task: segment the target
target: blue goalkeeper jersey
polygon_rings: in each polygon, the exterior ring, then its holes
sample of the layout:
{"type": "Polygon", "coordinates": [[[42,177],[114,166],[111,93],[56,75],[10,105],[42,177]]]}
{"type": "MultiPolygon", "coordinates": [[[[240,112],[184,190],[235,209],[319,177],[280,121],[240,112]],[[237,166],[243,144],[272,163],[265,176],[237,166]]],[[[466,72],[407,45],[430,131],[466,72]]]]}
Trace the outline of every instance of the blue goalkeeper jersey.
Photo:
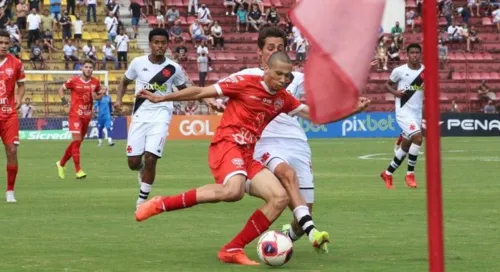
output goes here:
{"type": "Polygon", "coordinates": [[[101,120],[109,120],[111,119],[112,105],[111,97],[108,95],[104,95],[100,100],[96,100],[94,103],[94,111],[98,111],[98,119],[101,120]]]}

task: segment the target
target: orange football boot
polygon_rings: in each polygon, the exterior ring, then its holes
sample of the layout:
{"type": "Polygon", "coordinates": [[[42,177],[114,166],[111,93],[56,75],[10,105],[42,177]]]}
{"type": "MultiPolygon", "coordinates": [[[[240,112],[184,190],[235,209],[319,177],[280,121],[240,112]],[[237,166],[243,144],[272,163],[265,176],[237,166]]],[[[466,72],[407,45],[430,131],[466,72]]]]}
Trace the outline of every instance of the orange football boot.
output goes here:
{"type": "Polygon", "coordinates": [[[410,173],[405,176],[405,180],[408,187],[413,188],[417,188],[417,184],[415,180],[415,176],[414,173],[410,173]]]}
{"type": "Polygon", "coordinates": [[[232,251],[228,251],[224,249],[221,249],[218,253],[218,258],[221,262],[251,266],[261,265],[257,262],[253,261],[248,258],[243,250],[244,249],[239,249],[232,251]]]}
{"type": "Polygon", "coordinates": [[[389,190],[394,188],[393,185],[393,179],[392,175],[389,175],[385,173],[385,169],[380,175],[380,176],[383,180],[387,189],[389,189],[389,190]]]}
{"type": "Polygon", "coordinates": [[[136,219],[136,221],[142,221],[161,213],[164,212],[162,198],[161,196],[157,196],[155,197],[154,197],[150,200],[141,204],[137,207],[135,215],[136,219]]]}

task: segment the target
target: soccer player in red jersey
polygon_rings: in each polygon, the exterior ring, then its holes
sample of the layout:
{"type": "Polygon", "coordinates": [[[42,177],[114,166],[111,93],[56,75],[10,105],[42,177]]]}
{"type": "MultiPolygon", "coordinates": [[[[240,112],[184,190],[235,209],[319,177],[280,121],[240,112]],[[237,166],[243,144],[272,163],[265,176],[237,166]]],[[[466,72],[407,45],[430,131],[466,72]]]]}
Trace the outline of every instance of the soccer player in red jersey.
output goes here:
{"type": "Polygon", "coordinates": [[[17,145],[19,145],[19,123],[16,110],[20,108],[24,94],[24,83],[25,79],[24,68],[22,62],[14,56],[6,53],[11,43],[9,33],[4,30],[0,30],[0,136],[3,142],[5,148],[7,160],[7,178],[6,201],[12,203],[17,202],[14,193],[14,187],[18,170],[17,145]],[[16,93],[15,89],[16,83],[18,87],[16,93]]]}
{"type": "Polygon", "coordinates": [[[69,129],[72,134],[73,141],[68,146],[61,160],[56,163],[58,170],[59,178],[65,179],[65,164],[72,157],[75,166],[76,178],[81,180],[87,176],[80,166],[80,146],[87,132],[89,124],[92,118],[93,99],[98,100],[104,95],[100,85],[100,80],[92,76],[95,63],[91,60],[85,60],[81,69],[82,73],[80,76],[74,76],[61,86],[58,91],[63,105],[67,105],[68,102],[64,95],[64,90],[70,90],[71,94],[71,104],[69,114],[69,129]]]}
{"type": "MultiPolygon", "coordinates": [[[[203,203],[232,202],[241,200],[245,193],[245,184],[247,179],[251,180],[249,195],[263,199],[266,203],[254,212],[240,233],[219,251],[218,257],[222,262],[246,265],[258,265],[258,263],[249,259],[242,249],[262,233],[266,231],[288,205],[289,199],[286,191],[277,178],[258,161],[253,160],[254,147],[266,125],[274,118],[282,112],[303,117],[309,119],[309,108],[301,103],[285,90],[287,78],[292,71],[292,63],[286,52],[280,51],[272,54],[267,63],[263,77],[248,75],[230,77],[224,81],[208,87],[190,87],[181,91],[161,97],[144,90],[139,93],[138,97],[145,98],[153,102],[171,101],[197,100],[211,97],[226,96],[230,98],[225,110],[220,124],[209,148],[209,164],[216,183],[203,186],[174,196],[156,197],[138,207],[136,214],[136,221],[142,221],[163,212],[187,208],[203,203]]],[[[328,237],[324,237],[322,243],[328,242],[328,237]]]]}

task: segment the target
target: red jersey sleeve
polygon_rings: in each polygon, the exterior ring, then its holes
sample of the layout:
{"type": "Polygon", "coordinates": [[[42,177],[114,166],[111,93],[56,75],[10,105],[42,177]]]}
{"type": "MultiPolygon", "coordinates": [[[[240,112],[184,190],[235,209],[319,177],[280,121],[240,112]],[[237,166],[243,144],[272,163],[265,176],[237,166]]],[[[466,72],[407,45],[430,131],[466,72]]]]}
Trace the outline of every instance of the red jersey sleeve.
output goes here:
{"type": "Polygon", "coordinates": [[[283,91],[284,95],[284,101],[283,112],[284,112],[290,115],[294,115],[301,111],[305,106],[304,104],[303,104],[293,96],[287,91],[283,91]]]}
{"type": "Polygon", "coordinates": [[[68,79],[63,85],[66,90],[73,90],[75,87],[75,77],[72,77],[68,79]]]}
{"type": "Polygon", "coordinates": [[[99,93],[101,91],[101,87],[100,80],[96,78],[95,77],[94,81],[96,85],[94,92],[97,93],[99,93]]]}
{"type": "Polygon", "coordinates": [[[20,61],[18,66],[16,78],[16,82],[24,82],[25,80],[25,75],[24,66],[22,62],[20,61]]]}
{"type": "Polygon", "coordinates": [[[233,98],[237,97],[242,94],[245,89],[246,81],[246,77],[237,75],[229,77],[222,81],[218,83],[214,84],[214,86],[216,89],[219,96],[227,96],[225,97],[233,98]]]}

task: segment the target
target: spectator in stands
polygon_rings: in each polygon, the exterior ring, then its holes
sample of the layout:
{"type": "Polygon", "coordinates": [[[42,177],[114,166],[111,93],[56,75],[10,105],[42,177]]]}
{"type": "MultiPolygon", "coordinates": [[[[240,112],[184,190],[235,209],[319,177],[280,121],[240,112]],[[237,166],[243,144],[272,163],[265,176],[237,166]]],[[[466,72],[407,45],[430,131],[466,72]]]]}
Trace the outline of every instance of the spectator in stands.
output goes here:
{"type": "Polygon", "coordinates": [[[146,16],[142,13],[141,6],[137,1],[138,0],[132,0],[129,8],[132,18],[131,17],[131,22],[134,34],[134,39],[137,39],[139,24],[141,17],[146,18],[146,16]]]}
{"type": "Polygon", "coordinates": [[[416,3],[416,14],[417,18],[421,17],[422,15],[422,8],[423,0],[417,0],[416,3]]]}
{"type": "MultiPolygon", "coordinates": [[[[61,7],[61,0],[50,0],[50,11],[54,19],[58,21],[60,17],[61,7]]],[[[94,1],[96,0],[92,0],[94,1]]]]}
{"type": "Polygon", "coordinates": [[[184,114],[187,115],[195,115],[196,112],[198,108],[198,103],[195,101],[188,101],[184,109],[184,114]]]}
{"type": "Polygon", "coordinates": [[[80,42],[82,38],[83,26],[84,24],[79,15],[77,15],[75,16],[76,20],[73,22],[72,23],[74,31],[74,40],[76,41],[77,45],[78,48],[82,48],[80,46],[80,42]]]}
{"type": "Polygon", "coordinates": [[[467,7],[468,7],[470,12],[473,17],[474,15],[473,7],[474,8],[476,8],[476,12],[477,16],[480,16],[480,5],[479,0],[468,0],[467,7]]]}
{"type": "Polygon", "coordinates": [[[72,37],[71,29],[72,25],[71,19],[68,14],[68,11],[64,11],[64,12],[60,20],[59,19],[59,24],[62,28],[62,36],[63,40],[67,39],[71,39],[72,37]]]}
{"type": "Polygon", "coordinates": [[[273,4],[267,13],[267,24],[271,26],[276,26],[278,25],[280,21],[280,17],[276,8],[274,4],[273,4]]]}
{"type": "Polygon", "coordinates": [[[213,21],[209,8],[204,4],[202,4],[197,13],[198,13],[198,20],[200,24],[205,25],[211,25],[213,21]]]}
{"type": "Polygon", "coordinates": [[[52,32],[51,32],[48,30],[47,29],[44,33],[43,38],[43,46],[44,50],[47,50],[49,54],[49,60],[52,60],[52,51],[57,51],[57,50],[54,46],[54,44],[52,32]]]}
{"type": "Polygon", "coordinates": [[[458,105],[459,104],[456,104],[455,100],[452,100],[451,110],[449,111],[454,112],[460,112],[458,105]]]}
{"type": "Polygon", "coordinates": [[[478,33],[475,28],[476,27],[472,26],[471,27],[469,30],[469,34],[467,40],[467,51],[471,52],[471,45],[472,43],[476,43],[480,41],[477,35],[478,33]]]}
{"type": "MultiPolygon", "coordinates": [[[[98,22],[97,21],[96,16],[96,7],[97,1],[95,0],[87,0],[87,23],[90,23],[90,16],[92,11],[92,15],[94,23],[98,22]]],[[[57,0],[59,1],[61,0],[57,0]]]]}
{"type": "Polygon", "coordinates": [[[188,7],[188,14],[194,15],[198,10],[198,0],[189,0],[188,7]]]}
{"type": "Polygon", "coordinates": [[[257,5],[258,8],[263,15],[265,11],[264,9],[264,5],[262,1],[263,0],[252,0],[251,4],[253,5],[251,6],[256,5],[257,5]]]}
{"type": "Polygon", "coordinates": [[[23,42],[21,40],[22,35],[18,27],[14,22],[13,20],[10,20],[6,27],[7,32],[10,34],[10,37],[12,41],[18,41],[19,43],[23,42]]]}
{"type": "Polygon", "coordinates": [[[387,50],[385,47],[383,43],[379,43],[376,50],[376,58],[378,62],[378,71],[384,70],[386,71],[389,69],[387,68],[388,60],[387,50]]]}
{"type": "Polygon", "coordinates": [[[400,61],[400,57],[399,50],[396,46],[397,45],[393,42],[387,50],[388,60],[389,61],[394,62],[398,62],[400,61]]]}
{"type": "MultiPolygon", "coordinates": [[[[16,23],[18,26],[19,30],[26,30],[27,24],[27,16],[29,11],[29,7],[25,2],[24,0],[20,0],[16,7],[16,18],[17,16],[16,23]]],[[[31,45],[27,46],[30,47],[30,46],[31,45]]]]}
{"type": "Polygon", "coordinates": [[[188,50],[185,44],[184,40],[181,40],[181,44],[175,48],[175,52],[176,54],[175,56],[178,62],[183,62],[188,60],[187,52],[188,50]]]}
{"type": "Polygon", "coordinates": [[[178,21],[180,17],[179,9],[178,11],[174,5],[173,7],[166,12],[166,16],[167,22],[170,26],[171,25],[178,21]]]}
{"type": "Polygon", "coordinates": [[[439,40],[438,48],[439,52],[439,58],[442,70],[443,69],[444,69],[447,64],[449,60],[448,55],[448,48],[446,44],[444,44],[442,40],[439,40]]]}
{"type": "Polygon", "coordinates": [[[495,25],[496,23],[497,29],[497,31],[500,32],[500,6],[497,6],[496,10],[495,10],[492,12],[493,20],[492,20],[495,25]]]}
{"type": "Polygon", "coordinates": [[[491,92],[489,88],[486,83],[486,80],[482,80],[482,82],[478,89],[478,96],[479,100],[485,101],[490,100],[495,100],[496,98],[496,97],[495,93],[491,92]]]}
{"type": "Polygon", "coordinates": [[[485,105],[483,110],[485,114],[493,114],[497,113],[496,107],[493,105],[493,101],[491,99],[489,100],[488,101],[486,105],[485,105]]]}
{"type": "Polygon", "coordinates": [[[21,110],[21,118],[32,118],[33,112],[35,111],[35,107],[30,103],[30,98],[26,98],[25,101],[25,103],[21,105],[20,112],[21,110]]]}
{"type": "Polygon", "coordinates": [[[174,115],[184,115],[184,113],[181,108],[181,103],[183,102],[179,102],[175,101],[177,102],[173,102],[174,109],[173,111],[174,115]]]}
{"type": "Polygon", "coordinates": [[[207,39],[207,38],[202,27],[198,22],[198,20],[195,20],[191,25],[189,28],[190,33],[193,45],[195,46],[196,45],[196,41],[202,41],[207,39]]]}
{"type": "Polygon", "coordinates": [[[110,0],[106,6],[106,13],[108,14],[110,13],[116,16],[117,18],[119,15],[119,5],[115,3],[115,1],[114,0],[110,0]]]}
{"type": "Polygon", "coordinates": [[[39,31],[41,23],[41,19],[39,15],[37,13],[36,9],[33,9],[27,18],[28,28],[28,48],[31,48],[31,43],[40,38],[40,31],[39,31]]]}
{"type": "Polygon", "coordinates": [[[78,56],[77,58],[78,50],[72,43],[71,39],[67,39],[69,40],[66,40],[66,43],[63,48],[65,64],[65,70],[69,70],[69,64],[70,60],[74,65],[73,69],[79,61],[79,60],[78,56]]]}
{"type": "Polygon", "coordinates": [[[414,32],[415,20],[416,16],[415,12],[412,10],[410,10],[406,12],[406,22],[407,28],[408,26],[413,34],[414,32]]]}
{"type": "Polygon", "coordinates": [[[200,55],[203,53],[207,54],[208,56],[209,50],[207,45],[207,41],[205,40],[203,40],[200,45],[200,46],[197,47],[197,54],[200,55]]]}
{"type": "Polygon", "coordinates": [[[30,11],[32,9],[36,9],[38,13],[41,9],[41,5],[40,0],[29,0],[29,7],[30,11]]]}
{"type": "Polygon", "coordinates": [[[400,26],[399,22],[397,20],[395,24],[395,25],[391,30],[391,37],[394,42],[395,43],[397,48],[400,49],[401,47],[404,48],[404,43],[403,30],[400,26]]]}
{"type": "Polygon", "coordinates": [[[0,8],[0,29],[4,29],[9,21],[9,17],[4,8],[0,8]]]}
{"type": "Polygon", "coordinates": [[[234,0],[224,0],[224,6],[226,10],[226,16],[230,14],[230,12],[233,17],[235,15],[234,10],[235,3],[234,0]]]}
{"type": "Polygon", "coordinates": [[[461,33],[461,27],[456,26],[455,22],[454,22],[448,27],[447,31],[448,35],[448,40],[451,41],[460,41],[462,40],[461,33]]]}
{"type": "Polygon", "coordinates": [[[467,4],[465,4],[460,8],[459,9],[459,13],[462,18],[462,23],[464,24],[468,24],[471,17],[471,13],[469,9],[467,8],[467,4]]]}
{"type": "Polygon", "coordinates": [[[107,40],[105,45],[103,47],[103,51],[102,49],[103,55],[103,60],[102,69],[105,70],[106,70],[106,64],[109,60],[110,61],[114,62],[115,66],[115,69],[118,69],[118,64],[117,59],[114,52],[116,50],[114,46],[112,45],[110,40],[107,40]]]}
{"type": "Polygon", "coordinates": [[[258,32],[259,31],[261,26],[264,24],[264,20],[262,18],[263,14],[260,10],[258,6],[256,4],[252,4],[251,10],[248,14],[247,17],[247,21],[248,23],[246,29],[248,31],[249,24],[250,25],[258,32]]]}
{"type": "Polygon", "coordinates": [[[76,14],[77,14],[81,15],[82,13],[81,11],[82,7],[86,6],[85,5],[85,0],[76,0],[76,14]]]}
{"type": "Polygon", "coordinates": [[[164,30],[165,26],[165,18],[161,12],[157,12],[157,16],[156,17],[157,23],[159,28],[163,28],[164,30]]]}
{"type": "Polygon", "coordinates": [[[203,51],[200,54],[197,59],[199,75],[199,86],[203,87],[205,86],[206,78],[207,74],[209,70],[208,66],[208,54],[203,51]]]}
{"type": "Polygon", "coordinates": [[[236,13],[236,32],[240,32],[240,25],[245,25],[246,27],[246,29],[248,29],[247,14],[247,12],[241,4],[239,7],[239,8],[236,13]]]}
{"type": "Polygon", "coordinates": [[[57,24],[57,20],[52,17],[49,12],[50,11],[46,9],[45,11],[44,9],[44,14],[40,16],[41,20],[41,29],[44,33],[47,30],[51,32],[55,31],[54,30],[54,26],[57,24]]]}
{"type": "Polygon", "coordinates": [[[175,25],[170,28],[170,34],[173,42],[179,42],[184,40],[183,35],[182,37],[183,32],[182,28],[180,25],[180,21],[175,21],[175,25]]]}
{"type": "Polygon", "coordinates": [[[19,43],[20,42],[14,41],[16,42],[13,42],[11,46],[10,46],[8,50],[9,54],[11,54],[15,56],[16,56],[19,60],[21,51],[21,47],[19,43]]]}
{"type": "Polygon", "coordinates": [[[160,13],[161,15],[161,11],[162,1],[164,0],[153,0],[154,2],[155,13],[160,13]]]}
{"type": "Polygon", "coordinates": [[[294,42],[296,51],[296,61],[302,62],[306,60],[306,55],[308,44],[306,38],[305,40],[302,36],[298,36],[300,37],[295,38],[294,42]]]}
{"type": "Polygon", "coordinates": [[[121,66],[122,62],[126,70],[127,68],[128,55],[129,47],[129,37],[128,37],[124,28],[123,27],[120,31],[120,32],[116,38],[115,39],[117,53],[118,61],[118,66],[121,70],[121,66]]]}
{"type": "Polygon", "coordinates": [[[75,4],[76,6],[75,0],[66,0],[67,2],[67,9],[68,13],[69,13],[74,16],[75,14],[75,4]]]}
{"type": "Polygon", "coordinates": [[[39,61],[40,63],[39,69],[41,70],[46,68],[44,59],[42,55],[42,47],[40,43],[40,40],[35,40],[35,43],[31,46],[30,63],[32,64],[33,70],[37,70],[36,62],[39,61]]]}
{"type": "Polygon", "coordinates": [[[108,40],[110,41],[114,41],[114,40],[117,35],[118,26],[119,24],[118,19],[115,14],[114,14],[111,12],[109,12],[107,17],[106,17],[104,21],[108,35],[108,40]]]}
{"type": "Polygon", "coordinates": [[[453,12],[454,10],[452,0],[444,0],[442,5],[442,13],[445,18],[447,22],[446,28],[447,26],[447,28],[452,24],[453,12]]]}
{"type": "Polygon", "coordinates": [[[214,49],[218,49],[223,50],[224,48],[224,39],[221,26],[219,25],[218,21],[215,21],[213,26],[211,28],[211,32],[213,44],[212,45],[214,49]]]}
{"type": "Polygon", "coordinates": [[[90,40],[88,40],[87,43],[88,44],[84,46],[83,49],[84,58],[93,59],[91,60],[97,61],[97,52],[95,46],[92,45],[92,41],[90,40]]]}

